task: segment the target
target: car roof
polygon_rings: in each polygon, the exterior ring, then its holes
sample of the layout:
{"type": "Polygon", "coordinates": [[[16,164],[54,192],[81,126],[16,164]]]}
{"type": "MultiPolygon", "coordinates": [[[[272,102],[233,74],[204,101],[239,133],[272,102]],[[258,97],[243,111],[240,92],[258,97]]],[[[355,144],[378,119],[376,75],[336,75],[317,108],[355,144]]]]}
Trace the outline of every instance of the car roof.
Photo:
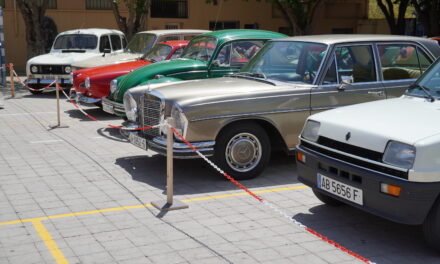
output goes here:
{"type": "Polygon", "coordinates": [[[233,39],[254,38],[262,38],[267,39],[274,38],[287,37],[287,36],[281,33],[279,33],[271,31],[262,30],[246,29],[230,29],[228,30],[221,30],[203,34],[203,36],[210,36],[214,37],[218,39],[228,39],[232,40],[233,39]]]}
{"type": "Polygon", "coordinates": [[[395,35],[368,34],[329,34],[327,35],[318,35],[298,36],[286,38],[281,40],[296,41],[317,42],[325,44],[333,44],[349,42],[356,42],[379,41],[415,41],[419,42],[430,41],[425,38],[409,36],[395,35]]]}
{"type": "Polygon", "coordinates": [[[111,34],[111,33],[115,34],[124,35],[121,31],[113,29],[95,28],[87,28],[85,29],[76,29],[65,31],[59,34],[59,35],[74,34],[92,34],[96,35],[111,34]]]}
{"type": "Polygon", "coordinates": [[[208,30],[192,29],[170,29],[168,30],[152,30],[139,32],[136,34],[141,34],[146,33],[158,35],[177,34],[185,34],[196,33],[200,34],[210,32],[212,32],[208,30]]]}

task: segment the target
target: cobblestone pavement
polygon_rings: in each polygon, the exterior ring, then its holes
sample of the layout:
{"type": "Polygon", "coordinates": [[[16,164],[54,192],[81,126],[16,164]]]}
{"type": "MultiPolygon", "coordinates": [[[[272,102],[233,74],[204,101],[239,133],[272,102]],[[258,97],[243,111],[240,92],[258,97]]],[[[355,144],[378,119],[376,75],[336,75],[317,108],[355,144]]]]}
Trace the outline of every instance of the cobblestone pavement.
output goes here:
{"type": "MultiPolygon", "coordinates": [[[[48,125],[56,123],[55,102],[53,91],[36,96],[19,90],[15,99],[6,98],[0,116],[0,263],[255,263],[360,263],[360,261],[303,230],[234,186],[201,160],[177,160],[174,165],[175,177],[175,198],[184,201],[189,205],[188,209],[162,213],[149,205],[151,201],[165,199],[165,158],[152,152],[146,152],[133,146],[121,137],[118,130],[106,127],[105,124],[120,125],[120,120],[103,112],[98,107],[86,107],[87,112],[103,122],[90,121],[65,100],[61,101],[61,123],[70,127],[48,130],[48,125]]],[[[291,217],[364,257],[378,263],[439,263],[439,255],[424,246],[421,228],[396,224],[346,206],[334,208],[323,205],[314,196],[311,190],[297,181],[295,164],[292,157],[275,154],[268,169],[257,179],[243,181],[244,185],[268,201],[278,206],[291,217]]]]}

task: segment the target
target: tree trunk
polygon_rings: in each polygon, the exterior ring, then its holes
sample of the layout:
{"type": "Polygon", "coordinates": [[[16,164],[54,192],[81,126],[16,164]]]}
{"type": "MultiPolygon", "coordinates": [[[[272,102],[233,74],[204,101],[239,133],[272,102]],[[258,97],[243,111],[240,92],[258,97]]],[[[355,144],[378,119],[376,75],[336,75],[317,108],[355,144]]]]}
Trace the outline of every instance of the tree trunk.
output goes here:
{"type": "Polygon", "coordinates": [[[416,0],[412,0],[412,3],[416,10],[418,19],[424,26],[424,34],[428,36],[438,36],[440,33],[440,3],[439,1],[422,0],[420,1],[416,0]]]}
{"type": "Polygon", "coordinates": [[[278,7],[282,12],[285,18],[288,22],[293,36],[304,35],[304,31],[303,31],[298,23],[298,20],[294,13],[292,9],[285,1],[281,0],[277,0],[276,3],[278,7]]]}
{"type": "Polygon", "coordinates": [[[45,53],[45,45],[44,30],[45,30],[42,26],[46,10],[48,6],[48,0],[44,0],[40,1],[36,0],[16,0],[16,2],[24,19],[26,31],[27,51],[27,58],[29,58],[45,53]]]}
{"type": "Polygon", "coordinates": [[[385,17],[390,29],[391,34],[399,35],[403,35],[405,34],[406,22],[404,16],[409,3],[409,0],[401,0],[399,3],[399,10],[398,15],[396,20],[396,18],[394,10],[393,1],[391,0],[385,0],[386,4],[386,6],[383,2],[383,0],[376,0],[378,5],[385,17]]]}
{"type": "Polygon", "coordinates": [[[120,14],[119,5],[119,1],[107,0],[112,2],[112,10],[119,28],[126,36],[127,40],[130,41],[135,34],[139,31],[147,28],[147,20],[151,4],[151,0],[123,0],[128,10],[128,18],[124,17],[120,14]]]}

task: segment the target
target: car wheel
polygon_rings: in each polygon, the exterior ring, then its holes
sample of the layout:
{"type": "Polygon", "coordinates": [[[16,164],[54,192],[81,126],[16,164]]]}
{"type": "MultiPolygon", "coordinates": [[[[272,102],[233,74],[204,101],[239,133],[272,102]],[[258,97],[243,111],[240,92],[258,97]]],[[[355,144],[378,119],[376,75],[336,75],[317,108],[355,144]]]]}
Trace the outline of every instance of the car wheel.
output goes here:
{"type": "Polygon", "coordinates": [[[314,190],[313,191],[314,195],[322,202],[330,206],[335,206],[333,207],[344,205],[344,203],[340,201],[322,193],[318,191],[314,190]]]}
{"type": "Polygon", "coordinates": [[[430,212],[426,218],[423,224],[423,231],[425,240],[428,245],[438,251],[440,251],[440,200],[438,199],[434,204],[430,212]]]}
{"type": "Polygon", "coordinates": [[[254,178],[260,174],[266,167],[270,157],[271,147],[269,139],[264,129],[257,124],[250,122],[245,122],[233,125],[222,132],[217,139],[214,154],[214,160],[224,171],[237,180],[245,180],[254,178]]]}

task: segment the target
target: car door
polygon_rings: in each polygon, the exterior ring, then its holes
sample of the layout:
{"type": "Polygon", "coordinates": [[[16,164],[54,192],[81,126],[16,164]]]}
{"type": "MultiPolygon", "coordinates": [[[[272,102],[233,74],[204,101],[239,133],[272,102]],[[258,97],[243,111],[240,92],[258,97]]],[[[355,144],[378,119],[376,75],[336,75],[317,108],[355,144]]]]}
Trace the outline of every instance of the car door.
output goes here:
{"type": "Polygon", "coordinates": [[[336,45],[331,53],[326,67],[323,67],[324,71],[319,85],[311,91],[311,114],[325,110],[358,103],[384,99],[386,99],[386,94],[378,75],[377,68],[377,62],[372,43],[369,44],[364,43],[360,44],[346,44],[336,45]]]}
{"type": "Polygon", "coordinates": [[[377,45],[378,54],[381,68],[380,72],[383,80],[383,85],[386,91],[387,98],[400,97],[405,91],[429,66],[433,61],[421,47],[414,43],[381,43],[377,45]]]}
{"type": "Polygon", "coordinates": [[[239,40],[230,42],[222,46],[219,52],[217,53],[215,58],[211,61],[211,65],[209,67],[209,74],[210,78],[221,77],[230,74],[232,74],[239,71],[243,65],[247,63],[257,52],[264,44],[264,40],[239,40]]]}

